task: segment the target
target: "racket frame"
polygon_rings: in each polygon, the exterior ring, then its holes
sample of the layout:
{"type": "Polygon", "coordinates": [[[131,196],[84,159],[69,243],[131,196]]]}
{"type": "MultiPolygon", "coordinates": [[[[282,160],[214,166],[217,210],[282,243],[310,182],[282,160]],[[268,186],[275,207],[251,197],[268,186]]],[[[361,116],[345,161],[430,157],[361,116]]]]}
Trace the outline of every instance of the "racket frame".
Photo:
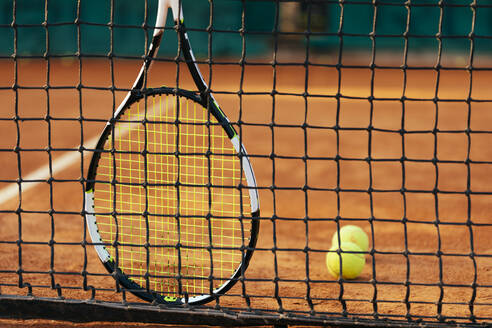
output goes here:
{"type": "Polygon", "coordinates": [[[259,199],[255,176],[246,151],[236,131],[210,92],[197,65],[184,24],[181,0],[159,0],[156,25],[148,52],[141,69],[133,86],[106,125],[94,150],[88,171],[85,190],[85,216],[88,229],[93,245],[101,261],[109,273],[111,273],[119,284],[143,300],[170,305],[193,304],[204,304],[225,293],[238,281],[248,266],[255,247],[259,230],[259,199]],[[114,245],[103,242],[98,230],[94,202],[94,190],[96,183],[97,168],[102,153],[109,151],[103,149],[108,139],[114,131],[116,123],[127,108],[143,98],[150,97],[159,94],[173,95],[186,98],[198,103],[209,111],[222,127],[229,138],[240,160],[249,193],[251,205],[251,217],[244,217],[251,221],[250,236],[248,245],[241,248],[243,255],[241,263],[229,279],[209,294],[183,297],[179,298],[164,295],[136,283],[118,268],[118,259],[111,256],[106,247],[114,245]],[[161,42],[167,15],[167,8],[172,9],[175,26],[177,26],[178,40],[179,46],[190,73],[198,89],[198,93],[180,89],[163,87],[153,89],[149,88],[143,89],[147,73],[158,51],[161,42]]]}

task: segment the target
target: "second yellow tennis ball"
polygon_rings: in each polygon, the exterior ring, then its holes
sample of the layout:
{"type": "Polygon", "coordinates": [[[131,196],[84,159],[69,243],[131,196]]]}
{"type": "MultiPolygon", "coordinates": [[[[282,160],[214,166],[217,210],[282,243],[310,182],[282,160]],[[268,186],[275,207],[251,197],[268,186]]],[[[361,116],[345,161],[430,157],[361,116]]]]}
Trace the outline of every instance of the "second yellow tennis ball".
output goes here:
{"type": "Polygon", "coordinates": [[[340,275],[340,260],[341,262],[341,276],[345,279],[355,279],[360,275],[365,265],[365,257],[360,247],[351,242],[342,242],[340,254],[337,252],[338,246],[334,245],[327,254],[326,259],[326,264],[329,272],[333,277],[338,278],[340,275]]]}
{"type": "MultiPolygon", "coordinates": [[[[354,243],[360,247],[363,252],[367,252],[369,247],[369,240],[368,236],[362,228],[358,226],[354,225],[346,225],[340,228],[340,241],[343,242],[347,241],[354,243]]],[[[332,246],[337,246],[337,248],[339,244],[338,237],[338,232],[335,232],[332,239],[332,246]]]]}

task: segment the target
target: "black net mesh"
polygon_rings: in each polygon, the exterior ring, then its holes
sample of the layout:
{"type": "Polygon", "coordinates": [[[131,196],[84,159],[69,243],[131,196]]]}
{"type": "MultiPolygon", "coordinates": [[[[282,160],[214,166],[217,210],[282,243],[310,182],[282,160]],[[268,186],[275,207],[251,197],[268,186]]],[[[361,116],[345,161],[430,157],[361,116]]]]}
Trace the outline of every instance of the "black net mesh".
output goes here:
{"type": "MultiPolygon", "coordinates": [[[[478,325],[492,322],[492,216],[492,118],[490,88],[492,64],[492,4],[479,0],[291,1],[182,0],[187,30],[205,81],[244,143],[256,175],[260,204],[260,232],[251,262],[231,290],[202,307],[187,305],[174,309],[145,303],[121,287],[101,264],[90,239],[85,218],[85,188],[89,163],[101,131],[131,88],[145,57],[155,24],[157,1],[95,0],[0,1],[0,254],[0,317],[60,318],[62,312],[67,320],[148,321],[207,324],[278,324],[287,323],[359,325],[478,325]],[[338,278],[329,273],[325,258],[332,253],[332,235],[345,225],[359,225],[369,236],[369,250],[358,255],[366,263],[356,279],[338,278]]],[[[146,86],[197,89],[179,52],[175,27],[169,18],[160,51],[147,75],[146,86]]]]}

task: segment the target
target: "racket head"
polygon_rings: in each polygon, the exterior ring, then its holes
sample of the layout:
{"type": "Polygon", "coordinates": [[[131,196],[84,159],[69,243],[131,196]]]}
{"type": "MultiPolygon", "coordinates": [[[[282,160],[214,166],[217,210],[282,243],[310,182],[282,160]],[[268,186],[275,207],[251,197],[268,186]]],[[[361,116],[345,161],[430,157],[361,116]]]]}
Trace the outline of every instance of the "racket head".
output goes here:
{"type": "Polygon", "coordinates": [[[127,103],[108,124],[103,132],[92,157],[86,187],[86,220],[91,238],[99,257],[109,272],[126,288],[142,299],[173,305],[186,303],[202,304],[227,291],[235,284],[248,265],[256,243],[259,227],[259,203],[254,174],[247,155],[234,128],[212,98],[205,99],[192,91],[164,88],[132,91],[127,103]]]}

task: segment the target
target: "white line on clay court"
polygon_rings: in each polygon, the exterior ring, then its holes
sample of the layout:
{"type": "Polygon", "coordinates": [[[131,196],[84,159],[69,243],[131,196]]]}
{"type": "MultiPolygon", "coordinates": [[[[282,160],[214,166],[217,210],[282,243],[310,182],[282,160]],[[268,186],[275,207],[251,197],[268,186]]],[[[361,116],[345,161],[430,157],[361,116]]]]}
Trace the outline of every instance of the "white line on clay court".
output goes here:
{"type": "MultiPolygon", "coordinates": [[[[80,151],[71,151],[53,161],[52,162],[52,169],[53,175],[73,165],[79,161],[81,157],[80,151]]],[[[46,180],[50,178],[49,164],[43,166],[23,177],[23,180],[46,180]]],[[[19,194],[19,188],[17,182],[1,190],[0,191],[0,205],[10,200],[19,194]]],[[[22,182],[21,185],[23,195],[27,191],[35,187],[42,182],[22,182]]],[[[93,148],[98,140],[99,136],[97,136],[84,143],[88,147],[93,148]]],[[[87,156],[90,152],[85,152],[83,156],[87,156]]]]}
{"type": "MultiPolygon", "coordinates": [[[[48,163],[33,172],[23,177],[23,180],[39,180],[34,182],[21,182],[22,193],[23,193],[33,188],[47,180],[51,177],[48,163]]],[[[69,151],[68,153],[52,161],[52,174],[54,175],[75,164],[80,160],[80,151],[69,151]]],[[[8,201],[19,194],[19,188],[17,183],[0,190],[0,205],[8,201]]],[[[94,149],[98,140],[101,137],[98,135],[84,143],[85,147],[89,147],[89,149],[94,149]]],[[[125,133],[129,131],[129,128],[124,128],[118,133],[125,133]]],[[[135,114],[129,118],[130,121],[134,120],[134,116],[138,116],[140,114],[135,114]]],[[[91,152],[84,152],[84,157],[85,157],[91,152]]]]}
{"type": "MultiPolygon", "coordinates": [[[[23,180],[39,180],[32,182],[22,182],[21,185],[23,195],[28,190],[33,188],[47,180],[51,177],[49,167],[49,163],[43,166],[23,177],[23,180]]],[[[80,160],[80,151],[69,151],[68,153],[52,161],[52,174],[54,175],[75,164],[80,160]]],[[[17,182],[1,190],[0,191],[0,206],[19,194],[19,188],[17,182]]],[[[95,148],[96,144],[100,137],[99,135],[98,135],[84,143],[85,147],[89,147],[89,149],[95,148]]],[[[129,131],[128,127],[123,129],[117,133],[125,133],[129,131]]],[[[136,114],[128,119],[131,121],[134,120],[134,116],[138,116],[140,114],[136,114]]],[[[85,157],[91,152],[84,152],[84,157],[85,157]]],[[[74,149],[79,147],[77,145],[74,149]]]]}

